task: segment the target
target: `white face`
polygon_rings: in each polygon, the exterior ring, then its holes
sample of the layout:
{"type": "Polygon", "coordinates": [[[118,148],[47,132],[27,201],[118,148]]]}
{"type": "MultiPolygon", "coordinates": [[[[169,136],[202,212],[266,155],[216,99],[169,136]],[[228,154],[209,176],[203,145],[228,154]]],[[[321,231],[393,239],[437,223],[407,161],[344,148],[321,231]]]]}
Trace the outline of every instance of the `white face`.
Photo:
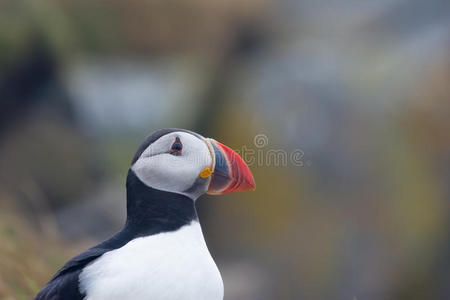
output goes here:
{"type": "Polygon", "coordinates": [[[146,148],[131,168],[139,179],[148,186],[157,189],[182,194],[187,196],[194,200],[204,193],[208,188],[211,177],[203,178],[200,175],[201,171],[207,167],[211,168],[213,158],[205,140],[186,132],[177,131],[166,134],[155,141],[146,148]],[[180,151],[180,142],[182,146],[180,151]]]}

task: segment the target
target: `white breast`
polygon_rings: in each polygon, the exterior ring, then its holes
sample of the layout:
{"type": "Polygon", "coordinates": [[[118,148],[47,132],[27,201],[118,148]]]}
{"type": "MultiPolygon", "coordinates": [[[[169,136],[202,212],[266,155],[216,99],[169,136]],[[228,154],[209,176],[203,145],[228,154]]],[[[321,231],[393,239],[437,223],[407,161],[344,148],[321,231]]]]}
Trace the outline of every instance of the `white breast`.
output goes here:
{"type": "Polygon", "coordinates": [[[149,236],[135,239],[118,249],[106,253],[85,268],[80,275],[80,290],[86,294],[86,300],[118,299],[123,300],[129,299],[176,300],[182,299],[203,300],[223,300],[223,284],[221,276],[208,250],[204,240],[200,225],[196,220],[189,224],[176,231],[149,236]]]}

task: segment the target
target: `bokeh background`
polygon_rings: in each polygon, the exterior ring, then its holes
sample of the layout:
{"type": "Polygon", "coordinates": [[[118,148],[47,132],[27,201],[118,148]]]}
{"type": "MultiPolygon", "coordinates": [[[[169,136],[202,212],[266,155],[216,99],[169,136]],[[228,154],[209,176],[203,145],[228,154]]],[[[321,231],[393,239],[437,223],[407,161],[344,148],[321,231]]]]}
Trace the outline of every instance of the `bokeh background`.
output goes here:
{"type": "Polygon", "coordinates": [[[0,299],[30,299],[68,259],[119,230],[125,218],[125,176],[135,150],[148,133],[163,127],[184,127],[216,139],[236,149],[302,151],[301,164],[254,163],[251,167],[257,182],[257,191],[219,197],[203,197],[197,204],[206,240],[223,276],[226,300],[243,299],[450,299],[450,1],[442,0],[319,1],[315,0],[241,0],[217,1],[195,0],[89,0],[0,0],[0,299]],[[267,135],[268,144],[258,148],[253,142],[257,134],[267,135]]]}

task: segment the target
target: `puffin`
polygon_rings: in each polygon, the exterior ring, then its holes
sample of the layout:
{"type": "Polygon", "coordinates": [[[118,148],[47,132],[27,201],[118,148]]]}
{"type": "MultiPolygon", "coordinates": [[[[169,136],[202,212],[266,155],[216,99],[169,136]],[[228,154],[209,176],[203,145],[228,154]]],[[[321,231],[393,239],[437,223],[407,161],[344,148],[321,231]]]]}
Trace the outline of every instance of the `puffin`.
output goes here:
{"type": "Polygon", "coordinates": [[[195,206],[196,200],[205,193],[213,195],[251,190],[255,190],[255,181],[247,164],[234,150],[215,140],[185,129],[170,128],[157,130],[148,136],[140,146],[134,156],[126,178],[126,199],[127,217],[123,228],[112,237],[76,256],[65,264],[36,296],[35,300],[125,300],[129,299],[176,300],[223,300],[224,288],[220,273],[207,247],[199,221],[195,206]]]}

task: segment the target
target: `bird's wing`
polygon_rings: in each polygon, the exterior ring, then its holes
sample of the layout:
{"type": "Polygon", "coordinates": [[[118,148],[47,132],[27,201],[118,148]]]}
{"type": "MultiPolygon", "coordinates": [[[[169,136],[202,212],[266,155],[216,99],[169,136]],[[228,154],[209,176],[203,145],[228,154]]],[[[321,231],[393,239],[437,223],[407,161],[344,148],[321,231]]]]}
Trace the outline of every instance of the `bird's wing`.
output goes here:
{"type": "Polygon", "coordinates": [[[80,300],[84,299],[84,297],[79,290],[78,285],[78,277],[81,270],[77,270],[63,275],[53,279],[43,288],[35,298],[35,300],[60,300],[67,299],[80,300]]]}
{"type": "Polygon", "coordinates": [[[54,276],[51,280],[39,293],[35,298],[35,300],[60,300],[65,299],[82,300],[84,297],[79,290],[79,279],[78,277],[84,267],[107,251],[109,250],[95,247],[75,257],[64,265],[54,276]]]}
{"type": "Polygon", "coordinates": [[[92,248],[80,254],[69,261],[57,272],[51,280],[39,293],[34,300],[64,300],[68,299],[73,300],[84,299],[84,297],[79,290],[79,275],[85,266],[107,252],[121,247],[130,240],[130,234],[125,231],[121,231],[111,238],[92,248]]]}

